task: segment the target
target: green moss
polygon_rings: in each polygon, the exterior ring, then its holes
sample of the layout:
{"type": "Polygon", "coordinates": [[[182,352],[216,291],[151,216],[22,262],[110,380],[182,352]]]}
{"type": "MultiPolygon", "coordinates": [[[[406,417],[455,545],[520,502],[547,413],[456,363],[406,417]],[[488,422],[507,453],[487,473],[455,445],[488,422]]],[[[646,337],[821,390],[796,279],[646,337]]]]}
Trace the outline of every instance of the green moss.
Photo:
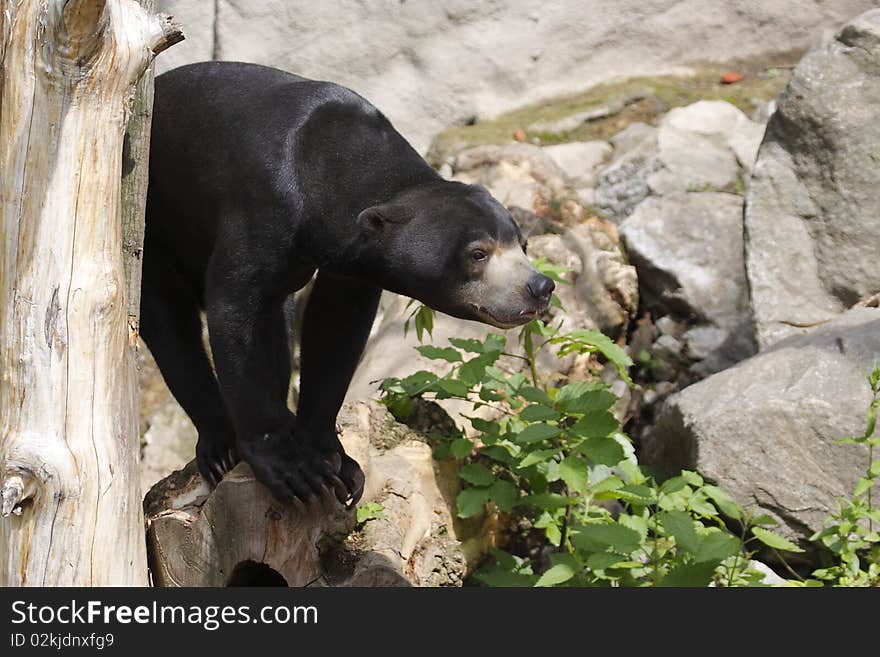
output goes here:
{"type": "Polygon", "coordinates": [[[467,147],[485,144],[502,144],[510,142],[518,130],[524,131],[529,141],[543,145],[597,139],[607,139],[632,123],[638,121],[652,123],[670,108],[688,105],[701,100],[725,100],[749,114],[756,109],[756,103],[763,103],[777,96],[790,78],[789,64],[797,61],[798,53],[788,53],[774,58],[773,67],[769,61],[738,62],[722,66],[715,65],[702,67],[692,76],[640,77],[599,85],[587,91],[524,107],[502,115],[492,120],[448,129],[436,136],[426,157],[433,166],[439,166],[450,156],[467,147]],[[603,108],[610,110],[609,115],[583,123],[572,130],[550,131],[546,126],[573,115],[603,108]],[[730,85],[720,84],[721,75],[733,69],[745,75],[741,82],[730,85]]]}

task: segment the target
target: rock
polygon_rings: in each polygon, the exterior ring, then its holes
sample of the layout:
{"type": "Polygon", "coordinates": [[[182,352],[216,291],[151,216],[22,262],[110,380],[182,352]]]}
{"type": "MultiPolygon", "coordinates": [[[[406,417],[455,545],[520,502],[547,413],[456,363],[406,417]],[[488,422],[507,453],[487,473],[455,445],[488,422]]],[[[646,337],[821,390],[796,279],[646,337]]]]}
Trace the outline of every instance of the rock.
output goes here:
{"type": "Polygon", "coordinates": [[[633,123],[610,140],[615,149],[612,161],[600,173],[595,194],[595,204],[597,209],[609,217],[618,221],[629,215],[635,207],[650,194],[647,177],[661,166],[657,156],[657,128],[641,123],[633,123]]]}
{"type": "Polygon", "coordinates": [[[466,149],[456,156],[453,165],[453,179],[470,184],[482,184],[500,202],[509,207],[520,207],[541,216],[547,216],[557,204],[560,208],[565,200],[572,201],[575,193],[566,180],[563,172],[552,158],[541,148],[528,143],[512,143],[505,146],[486,145],[466,149]]]}
{"type": "Polygon", "coordinates": [[[872,363],[880,361],[880,308],[857,308],[816,329],[812,334],[789,337],[740,364],[694,384],[669,399],[647,443],[643,443],[641,461],[672,475],[682,468],[694,469],[725,490],[745,508],[770,514],[780,522],[780,531],[789,538],[803,540],[822,527],[825,517],[836,508],[835,498],[850,494],[869,461],[866,446],[836,444],[839,439],[864,433],[866,413],[872,398],[865,376],[872,363]]]}
{"type": "Polygon", "coordinates": [[[573,83],[582,89],[614,79],[681,72],[707,61],[722,61],[808,47],[815,35],[874,5],[872,0],[805,1],[794,12],[790,1],[776,0],[760,3],[718,5],[708,12],[697,0],[646,3],[641,0],[595,0],[585,12],[582,0],[561,0],[550,10],[536,10],[535,0],[513,0],[503,3],[477,3],[464,1],[367,3],[357,0],[318,3],[301,0],[218,0],[214,1],[160,0],[158,7],[185,25],[188,39],[156,60],[159,70],[212,57],[268,64],[316,79],[336,80],[354,89],[376,104],[421,152],[435,133],[453,124],[462,124],[474,117],[487,117],[573,91],[573,83]]]}
{"type": "Polygon", "coordinates": [[[169,398],[148,420],[149,425],[142,439],[140,466],[141,491],[145,493],[157,482],[182,467],[194,457],[198,434],[190,419],[173,398],[169,398]]]}
{"type": "Polygon", "coordinates": [[[776,112],[777,104],[776,98],[769,101],[763,102],[753,100],[757,107],[750,117],[752,121],[762,124],[767,124],[772,116],[776,112]]]}
{"type": "Polygon", "coordinates": [[[763,132],[763,126],[748,119],[739,109],[724,101],[700,101],[691,105],[672,109],[665,115],[656,129],[640,124],[633,124],[612,140],[615,150],[613,161],[600,174],[596,192],[596,202],[598,209],[619,220],[629,215],[642,200],[649,196],[661,196],[681,192],[704,191],[734,191],[738,188],[741,171],[750,172],[763,132]]]}
{"type": "Polygon", "coordinates": [[[710,322],[721,329],[735,326],[748,311],[748,297],[742,251],[742,198],[736,195],[717,192],[677,193],[660,198],[649,198],[639,205],[633,214],[622,223],[620,229],[629,254],[638,271],[643,305],[659,314],[670,314],[684,319],[697,318],[701,323],[710,322]]]}
{"type": "Polygon", "coordinates": [[[543,147],[543,151],[552,158],[565,174],[576,188],[592,187],[595,183],[596,170],[609,158],[613,150],[611,145],[607,142],[599,140],[585,142],[573,142],[543,147]]]}
{"type": "Polygon", "coordinates": [[[159,586],[216,586],[278,582],[293,586],[316,585],[343,586],[460,586],[469,569],[484,555],[489,546],[484,537],[468,539],[471,563],[457,535],[457,521],[453,518],[454,499],[459,484],[456,472],[436,463],[422,435],[394,422],[385,409],[374,405],[354,403],[341,412],[342,441],[348,453],[360,462],[367,478],[362,505],[371,502],[382,504],[381,515],[356,528],[354,512],[334,501],[321,508],[309,507],[303,516],[290,506],[277,503],[263,486],[256,482],[246,464],[240,464],[211,492],[201,480],[192,464],[156,485],[145,500],[153,580],[159,586]]]}
{"type": "Polygon", "coordinates": [[[145,344],[139,339],[137,353],[139,387],[141,450],[139,465],[141,492],[146,493],[156,482],[181,468],[194,457],[197,434],[195,427],[171,394],[164,381],[156,363],[145,344]]]}
{"type": "Polygon", "coordinates": [[[880,195],[880,167],[876,166],[880,143],[880,129],[875,110],[880,103],[880,9],[860,15],[835,36],[808,52],[797,66],[768,125],[745,202],[746,260],[759,344],[763,349],[808,325],[832,318],[860,299],[880,290],[880,270],[877,266],[877,246],[880,242],[880,195]]]}

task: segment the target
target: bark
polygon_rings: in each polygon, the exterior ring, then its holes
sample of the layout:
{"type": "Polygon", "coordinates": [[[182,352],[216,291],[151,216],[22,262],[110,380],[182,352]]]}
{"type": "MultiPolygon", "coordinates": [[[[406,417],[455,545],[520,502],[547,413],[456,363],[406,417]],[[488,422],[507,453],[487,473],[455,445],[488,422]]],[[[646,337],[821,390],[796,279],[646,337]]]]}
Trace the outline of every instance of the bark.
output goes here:
{"type": "Polygon", "coordinates": [[[134,0],[0,0],[0,351],[0,585],[146,585],[147,575],[137,465],[139,439],[120,222],[123,135],[134,85],[156,54],[183,38],[168,18],[147,13],[134,0]]]}

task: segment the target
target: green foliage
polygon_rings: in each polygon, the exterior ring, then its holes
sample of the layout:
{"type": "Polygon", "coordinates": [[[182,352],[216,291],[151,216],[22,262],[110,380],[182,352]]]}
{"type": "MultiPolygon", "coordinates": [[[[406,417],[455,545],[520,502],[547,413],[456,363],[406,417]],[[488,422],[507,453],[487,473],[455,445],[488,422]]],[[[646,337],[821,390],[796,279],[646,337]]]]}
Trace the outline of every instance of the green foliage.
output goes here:
{"type": "Polygon", "coordinates": [[[548,563],[535,563],[519,556],[496,550],[493,564],[479,571],[478,578],[487,585],[584,586],[613,586],[737,584],[754,580],[742,537],[727,532],[721,516],[744,519],[747,515],[722,491],[691,471],[662,483],[653,480],[638,465],[632,447],[611,410],[617,399],[606,384],[594,379],[553,386],[540,381],[534,366],[535,353],[547,344],[555,345],[561,354],[596,354],[627,379],[632,362],[620,347],[601,333],[583,330],[562,335],[536,319],[519,332],[530,376],[516,369],[523,359],[506,352],[507,339],[491,333],[484,341],[451,339],[449,347],[421,346],[417,350],[426,358],[443,362],[449,369],[444,375],[421,371],[402,379],[386,379],[381,385],[384,403],[399,417],[410,409],[413,397],[470,401],[475,413],[468,418],[472,431],[457,430],[451,435],[434,438],[435,457],[463,461],[459,471],[463,486],[456,500],[458,515],[464,519],[484,512],[489,507],[519,516],[525,532],[537,536],[553,548],[548,563]]]}
{"type": "Polygon", "coordinates": [[[380,519],[384,519],[385,515],[383,507],[379,502],[369,502],[360,506],[359,505],[356,511],[356,521],[358,525],[360,525],[370,520],[380,519]]]}
{"type": "Polygon", "coordinates": [[[874,506],[873,491],[880,476],[880,459],[876,459],[875,447],[880,446],[880,435],[876,434],[877,411],[880,406],[880,367],[875,366],[867,378],[873,397],[867,415],[865,432],[861,436],[845,438],[839,442],[845,445],[865,445],[868,449],[867,467],[864,474],[858,481],[851,497],[838,500],[838,511],[829,518],[824,529],[812,536],[811,540],[818,541],[834,555],[835,563],[826,568],[812,572],[813,580],[806,580],[805,585],[818,581],[838,586],[879,586],[880,580],[880,510],[874,506]]]}
{"type": "MultiPolygon", "coordinates": [[[[457,427],[453,434],[433,438],[435,458],[459,460],[462,488],[456,499],[458,516],[467,519],[491,508],[518,516],[523,539],[539,539],[548,547],[540,561],[495,549],[492,562],[476,574],[483,584],[497,586],[762,586],[763,575],[749,565],[756,549],[771,550],[776,554],[803,552],[802,548],[768,528],[776,524],[772,517],[749,514],[720,489],[690,470],[660,482],[639,466],[632,445],[611,410],[617,399],[607,385],[595,379],[554,386],[540,380],[535,365],[537,351],[548,345],[556,346],[559,356],[592,354],[614,368],[630,384],[629,370],[634,364],[625,351],[608,337],[595,331],[577,330],[564,334],[536,319],[519,330],[519,341],[525,356],[507,353],[507,339],[491,333],[484,340],[450,339],[450,346],[421,345],[417,348],[423,357],[444,362],[449,368],[443,376],[422,370],[402,379],[390,378],[381,383],[382,400],[399,419],[411,413],[413,397],[469,401],[474,411],[469,432],[457,427]],[[524,360],[528,374],[520,372],[524,360]]],[[[880,472],[880,460],[874,460],[876,415],[880,404],[880,368],[868,377],[874,396],[865,433],[840,442],[869,446],[869,464],[851,499],[841,500],[839,512],[830,518],[827,528],[813,536],[836,557],[835,565],[814,572],[811,578],[790,580],[789,585],[877,585],[880,581],[880,512],[872,507],[872,491],[880,472]]],[[[422,306],[411,315],[419,335],[434,325],[429,310],[422,306]]],[[[543,264],[543,271],[559,280],[560,273],[543,264]]]]}

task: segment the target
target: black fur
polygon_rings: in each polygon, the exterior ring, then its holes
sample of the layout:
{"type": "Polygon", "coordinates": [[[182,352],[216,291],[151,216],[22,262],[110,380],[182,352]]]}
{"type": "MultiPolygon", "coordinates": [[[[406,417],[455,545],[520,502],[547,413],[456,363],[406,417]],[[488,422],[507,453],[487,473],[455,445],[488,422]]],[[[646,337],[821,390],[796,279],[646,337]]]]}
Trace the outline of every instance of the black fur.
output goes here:
{"type": "Polygon", "coordinates": [[[442,180],[374,107],[349,89],[250,64],[211,62],[183,67],[157,77],[152,135],[142,294],[142,332],[171,390],[198,428],[197,461],[203,476],[214,483],[242,457],[278,499],[298,503],[335,489],[338,498],[358,500],[365,482],[358,464],[344,453],[335,430],[335,419],[365,344],[383,288],[411,296],[455,316],[507,326],[524,321],[545,307],[553,285],[535,271],[527,283],[516,281],[518,300],[488,314],[492,301],[464,296],[483,271],[471,244],[508,245],[522,240],[511,215],[482,188],[442,180]],[[283,301],[305,285],[318,272],[304,315],[300,398],[296,417],[286,406],[291,367],[283,301]],[[201,343],[200,310],[206,313],[216,377],[201,343]]]}

